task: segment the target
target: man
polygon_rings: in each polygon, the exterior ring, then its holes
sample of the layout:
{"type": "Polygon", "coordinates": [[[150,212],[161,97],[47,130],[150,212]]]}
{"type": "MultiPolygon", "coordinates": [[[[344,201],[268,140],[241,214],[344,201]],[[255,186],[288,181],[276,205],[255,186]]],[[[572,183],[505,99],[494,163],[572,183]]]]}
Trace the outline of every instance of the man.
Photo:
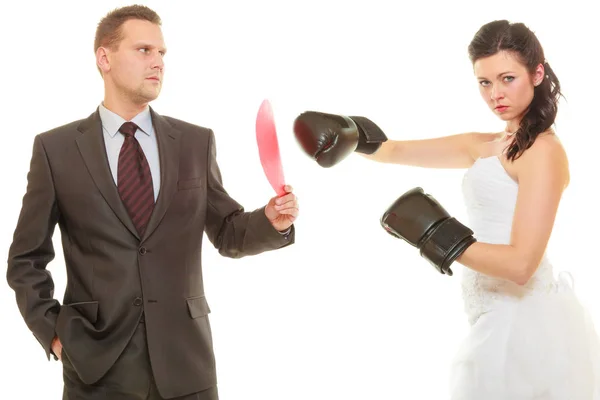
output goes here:
{"type": "Polygon", "coordinates": [[[211,130],[157,114],[148,104],[160,94],[163,75],[165,48],[159,15],[145,6],[128,6],[109,13],[98,25],[95,43],[97,66],[105,82],[105,99],[90,116],[36,136],[23,205],[9,253],[7,277],[25,322],[48,354],[63,361],[64,399],[218,399],[209,315],[210,310],[204,294],[201,263],[203,232],[223,256],[237,258],[282,248],[295,242],[294,221],[298,215],[297,199],[288,185],[285,195],[270,200],[266,206],[248,213],[224,190],[216,157],[215,137],[211,130]],[[53,298],[54,284],[46,266],[54,257],[52,235],[57,222],[60,227],[68,281],[62,305],[53,298]]]}

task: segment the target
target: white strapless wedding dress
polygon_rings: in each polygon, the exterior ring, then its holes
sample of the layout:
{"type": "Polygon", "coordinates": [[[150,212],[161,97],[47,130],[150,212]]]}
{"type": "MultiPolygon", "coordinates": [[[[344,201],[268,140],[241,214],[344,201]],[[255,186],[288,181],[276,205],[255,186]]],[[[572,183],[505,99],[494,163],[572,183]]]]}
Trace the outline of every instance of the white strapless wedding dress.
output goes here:
{"type": "MultiPolygon", "coordinates": [[[[553,267],[545,255],[536,273],[526,285],[520,286],[509,281],[492,278],[464,267],[462,284],[465,309],[472,329],[458,351],[451,370],[451,400],[600,400],[600,351],[599,340],[591,319],[576,297],[570,274],[563,272],[555,279],[553,267]]],[[[463,191],[469,218],[468,224],[479,242],[498,244],[509,244],[513,214],[519,186],[508,174],[497,156],[478,159],[464,174],[463,191]]]]}

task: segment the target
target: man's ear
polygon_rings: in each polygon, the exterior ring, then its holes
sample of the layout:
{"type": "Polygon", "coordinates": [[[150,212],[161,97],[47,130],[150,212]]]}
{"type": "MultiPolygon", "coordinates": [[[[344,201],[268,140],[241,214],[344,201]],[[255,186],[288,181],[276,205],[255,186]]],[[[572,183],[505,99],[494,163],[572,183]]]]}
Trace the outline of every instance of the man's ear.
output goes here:
{"type": "Polygon", "coordinates": [[[97,66],[103,74],[104,73],[110,71],[110,63],[109,50],[103,47],[99,47],[96,52],[96,60],[97,66]]]}

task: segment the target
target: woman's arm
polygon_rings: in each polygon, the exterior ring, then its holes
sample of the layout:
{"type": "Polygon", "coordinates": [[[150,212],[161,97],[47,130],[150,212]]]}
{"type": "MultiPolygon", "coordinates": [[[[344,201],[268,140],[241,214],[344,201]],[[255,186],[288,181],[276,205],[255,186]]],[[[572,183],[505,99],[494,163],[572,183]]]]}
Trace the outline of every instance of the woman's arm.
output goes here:
{"type": "Polygon", "coordinates": [[[373,154],[359,154],[366,158],[377,162],[397,164],[428,168],[469,168],[480,153],[476,147],[500,137],[500,134],[477,133],[462,133],[429,139],[415,140],[388,140],[373,154]]]}

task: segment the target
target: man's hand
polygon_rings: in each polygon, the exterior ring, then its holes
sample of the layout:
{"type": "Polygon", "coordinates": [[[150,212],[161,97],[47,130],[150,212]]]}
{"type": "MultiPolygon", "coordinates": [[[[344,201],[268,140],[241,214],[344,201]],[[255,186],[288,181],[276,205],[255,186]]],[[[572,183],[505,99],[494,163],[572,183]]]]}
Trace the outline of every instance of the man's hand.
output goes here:
{"type": "Polygon", "coordinates": [[[287,184],[284,188],[286,194],[280,197],[275,197],[271,198],[265,209],[265,215],[277,231],[284,231],[290,227],[296,219],[299,213],[299,207],[297,197],[292,193],[293,188],[287,184]]]}
{"type": "Polygon", "coordinates": [[[51,344],[51,348],[56,357],[60,360],[61,360],[62,352],[62,345],[60,341],[57,336],[55,336],[51,344]]]}

